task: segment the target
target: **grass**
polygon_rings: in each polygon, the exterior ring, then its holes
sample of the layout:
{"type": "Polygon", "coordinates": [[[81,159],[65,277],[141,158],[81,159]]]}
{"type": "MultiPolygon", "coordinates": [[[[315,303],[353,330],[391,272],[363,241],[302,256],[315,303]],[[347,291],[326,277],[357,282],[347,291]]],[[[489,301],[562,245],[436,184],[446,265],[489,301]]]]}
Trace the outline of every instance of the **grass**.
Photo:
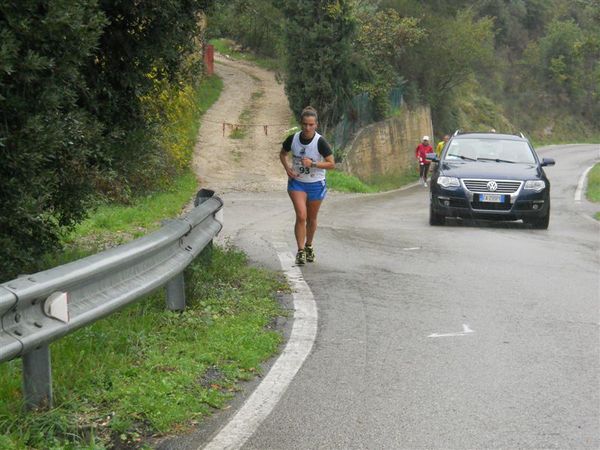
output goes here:
{"type": "Polygon", "coordinates": [[[418,173],[412,170],[407,171],[401,175],[389,176],[382,176],[374,177],[368,182],[364,182],[352,175],[339,171],[327,171],[327,185],[331,190],[343,192],[364,193],[372,193],[393,190],[414,182],[418,180],[418,173]]]}
{"type": "MultiPolygon", "coordinates": [[[[586,196],[589,201],[596,203],[600,203],[600,164],[595,164],[588,174],[588,183],[586,192],[586,196]]],[[[600,220],[600,212],[597,212],[594,217],[598,220],[600,220]]]]}
{"type": "Polygon", "coordinates": [[[82,236],[87,236],[105,233],[118,233],[127,232],[132,233],[135,238],[160,227],[160,220],[177,216],[181,210],[181,206],[186,204],[195,192],[197,188],[197,181],[195,175],[189,170],[180,177],[165,191],[156,193],[135,199],[132,205],[115,205],[109,204],[99,206],[95,212],[87,219],[78,225],[66,241],[70,242],[82,236]]]}
{"type": "Polygon", "coordinates": [[[269,328],[275,318],[282,313],[273,293],[287,289],[280,278],[271,273],[248,266],[244,254],[233,249],[215,248],[211,264],[194,263],[186,272],[186,287],[188,307],[184,313],[166,312],[164,293],[158,292],[121,311],[76,332],[52,344],[54,390],[56,407],[50,411],[26,413],[23,408],[21,389],[21,360],[14,360],[0,366],[0,447],[4,449],[39,448],[101,448],[120,444],[123,448],[140,448],[152,435],[181,432],[191,427],[216,408],[221,408],[237,390],[236,381],[252,378],[260,373],[260,363],[276,352],[281,341],[280,334],[269,328]]]}
{"type": "Polygon", "coordinates": [[[256,109],[258,100],[264,96],[264,91],[260,90],[252,93],[250,101],[251,101],[250,105],[244,109],[241,113],[239,117],[238,122],[239,127],[236,126],[230,134],[229,137],[233,139],[242,139],[246,137],[249,126],[257,126],[256,124],[252,124],[251,121],[253,117],[254,112],[256,109]]]}

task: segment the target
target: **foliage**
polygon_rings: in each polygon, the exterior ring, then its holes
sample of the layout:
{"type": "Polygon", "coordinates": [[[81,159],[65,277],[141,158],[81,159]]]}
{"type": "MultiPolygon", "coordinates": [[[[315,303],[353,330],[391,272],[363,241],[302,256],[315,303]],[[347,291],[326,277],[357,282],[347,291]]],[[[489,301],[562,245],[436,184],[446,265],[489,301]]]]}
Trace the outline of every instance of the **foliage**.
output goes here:
{"type": "MultiPolygon", "coordinates": [[[[222,89],[222,82],[216,75],[203,80],[201,84],[194,85],[186,83],[171,83],[167,80],[154,80],[154,87],[150,94],[141,98],[144,109],[144,115],[148,121],[156,125],[159,131],[158,142],[160,147],[170,161],[169,165],[177,173],[181,173],[189,167],[191,163],[199,126],[199,118],[218,97],[222,89]]],[[[167,180],[164,168],[160,168],[157,177],[170,181],[171,177],[167,180]]]]}
{"type": "Polygon", "coordinates": [[[243,47],[262,57],[277,58],[281,51],[283,30],[282,13],[271,1],[229,0],[217,0],[209,18],[209,27],[208,34],[209,38],[213,38],[226,36],[233,39],[243,47]]]}
{"type": "Polygon", "coordinates": [[[83,0],[46,2],[30,0],[16,2],[0,1],[0,135],[0,243],[3,253],[0,263],[0,276],[7,278],[30,269],[41,254],[57,247],[60,227],[69,226],[82,218],[98,172],[96,161],[99,157],[98,142],[104,126],[90,113],[80,106],[78,100],[89,91],[82,75],[82,69],[86,61],[92,57],[107,19],[94,1],[83,0]]]}
{"type": "Polygon", "coordinates": [[[199,31],[197,14],[207,7],[208,0],[186,0],[131,2],[116,0],[24,0],[19,2],[0,0],[0,150],[3,156],[0,171],[0,241],[5,257],[0,260],[0,278],[9,279],[20,273],[35,270],[40,255],[58,247],[60,233],[81,220],[99,192],[126,201],[132,192],[150,190],[165,182],[179,170],[184,159],[176,144],[164,151],[170,129],[161,129],[165,122],[155,121],[147,112],[143,99],[156,92],[157,80],[175,103],[189,95],[201,72],[198,57],[194,57],[199,31]]]}
{"type": "MultiPolygon", "coordinates": [[[[282,45],[279,36],[273,37],[271,50],[288,57],[289,62],[288,91],[292,107],[296,113],[321,93],[343,105],[344,95],[368,92],[376,104],[379,118],[390,114],[386,96],[389,86],[403,83],[404,100],[410,104],[429,103],[432,108],[434,130],[440,135],[457,128],[485,125],[499,129],[512,126],[526,130],[539,139],[554,139],[568,135],[575,138],[584,130],[584,135],[593,136],[600,129],[595,118],[599,116],[600,7],[597,0],[520,0],[516,1],[472,0],[434,0],[427,2],[415,0],[350,0],[343,2],[321,2],[322,9],[345,10],[345,16],[353,25],[351,44],[336,51],[346,67],[339,71],[341,82],[331,81],[329,60],[323,45],[337,18],[324,18],[315,8],[316,2],[273,1],[282,11],[271,11],[272,0],[236,0],[221,5],[212,23],[219,23],[211,34],[231,36],[251,48],[253,28],[244,24],[252,22],[264,24],[286,36],[287,47],[282,45]],[[322,20],[329,20],[330,27],[321,39],[322,20]],[[350,81],[346,83],[346,73],[351,65],[350,81]],[[310,66],[314,76],[305,74],[310,66]],[[344,91],[338,84],[351,87],[344,91]]],[[[338,120],[334,119],[327,126],[335,125],[338,120]]]]}
{"type": "Polygon", "coordinates": [[[425,29],[419,28],[417,18],[403,18],[395,10],[385,10],[374,12],[366,8],[358,15],[359,27],[358,36],[356,40],[356,50],[362,55],[371,74],[370,80],[362,85],[360,89],[370,93],[375,105],[376,119],[381,120],[389,115],[389,91],[403,83],[403,79],[400,75],[403,66],[404,58],[408,48],[416,44],[426,36],[425,29]]]}
{"type": "Polygon", "coordinates": [[[182,432],[223,404],[237,391],[236,381],[250,379],[260,373],[260,363],[278,350],[281,336],[267,327],[281,313],[273,293],[287,289],[276,274],[247,266],[245,255],[235,250],[214,248],[211,264],[196,262],[186,272],[188,308],[182,313],[165,311],[164,293],[157,293],[107,318],[53,343],[53,375],[56,408],[47,412],[25,413],[22,404],[20,359],[0,365],[0,432],[2,448],[138,448],[155,433],[182,432]]]}
{"type": "Polygon", "coordinates": [[[465,9],[457,12],[454,17],[448,17],[441,21],[427,20],[421,25],[429,31],[426,38],[420,41],[406,57],[406,64],[402,69],[402,75],[417,85],[423,98],[431,107],[434,127],[445,130],[451,130],[459,127],[453,114],[456,93],[459,88],[472,79],[474,74],[493,64],[494,48],[493,20],[486,18],[476,18],[473,9],[465,9]]]}
{"type": "Polygon", "coordinates": [[[545,104],[559,107],[563,109],[570,109],[572,114],[581,116],[589,122],[600,113],[600,34],[587,34],[572,20],[566,21],[554,21],[550,23],[546,32],[538,41],[531,43],[524,55],[523,64],[536,79],[536,90],[545,104]]]}
{"type": "Polygon", "coordinates": [[[347,102],[351,98],[354,83],[362,76],[361,71],[362,67],[353,51],[352,43],[356,35],[356,20],[352,13],[351,0],[310,1],[292,0],[278,0],[285,17],[285,48],[287,61],[285,82],[286,90],[292,111],[298,116],[303,108],[310,105],[318,109],[320,126],[324,132],[336,123],[343,113],[347,102]]]}
{"type": "Polygon", "coordinates": [[[120,192],[143,192],[153,188],[154,180],[165,181],[158,174],[160,170],[172,169],[169,158],[160,146],[160,131],[157,123],[146,115],[143,99],[150,95],[156,95],[157,83],[168,82],[164,87],[166,92],[183,84],[194,84],[201,73],[201,62],[197,55],[201,33],[201,22],[198,15],[210,5],[210,0],[171,0],[167,2],[156,0],[140,2],[124,2],[120,0],[104,0],[99,4],[108,21],[101,36],[93,58],[88,59],[84,75],[90,88],[90,95],[82,98],[87,108],[106,125],[102,140],[103,168],[117,174],[109,181],[124,184],[120,192]]]}

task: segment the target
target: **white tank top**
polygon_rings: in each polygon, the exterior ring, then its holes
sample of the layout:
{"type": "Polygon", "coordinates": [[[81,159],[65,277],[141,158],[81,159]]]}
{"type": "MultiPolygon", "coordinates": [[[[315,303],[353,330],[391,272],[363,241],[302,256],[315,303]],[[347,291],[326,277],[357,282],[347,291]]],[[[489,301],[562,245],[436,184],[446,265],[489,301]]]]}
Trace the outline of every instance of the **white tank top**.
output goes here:
{"type": "Polygon", "coordinates": [[[325,176],[326,170],[324,169],[309,167],[304,167],[302,163],[302,158],[306,157],[316,162],[323,161],[324,159],[318,150],[318,143],[320,136],[317,132],[309,144],[305,145],[300,142],[300,136],[301,132],[297,132],[294,136],[291,144],[291,148],[293,160],[293,168],[300,176],[296,179],[303,182],[315,182],[325,180],[325,176]]]}

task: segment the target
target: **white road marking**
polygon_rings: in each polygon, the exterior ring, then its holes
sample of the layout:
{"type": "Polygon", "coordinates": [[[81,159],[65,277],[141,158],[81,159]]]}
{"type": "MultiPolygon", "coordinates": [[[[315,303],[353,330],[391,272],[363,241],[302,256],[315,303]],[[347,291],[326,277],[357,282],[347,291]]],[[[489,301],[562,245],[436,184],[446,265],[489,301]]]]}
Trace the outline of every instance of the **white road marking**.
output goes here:
{"type": "Polygon", "coordinates": [[[294,256],[290,253],[286,244],[277,242],[274,245],[279,257],[282,268],[293,290],[294,320],[291,335],[284,350],[263,380],[235,415],[204,448],[212,450],[221,449],[239,449],[254,433],[263,421],[272,411],[309,354],[315,341],[317,333],[318,314],[314,297],[299,268],[295,266],[294,256]]]}
{"type": "Polygon", "coordinates": [[[463,330],[462,332],[450,333],[445,333],[441,334],[435,333],[428,336],[430,338],[448,337],[465,336],[467,335],[476,332],[473,330],[471,330],[467,324],[463,324],[463,330]]]}
{"type": "Polygon", "coordinates": [[[411,247],[407,248],[403,248],[402,250],[409,251],[420,250],[420,247],[411,247]]]}
{"type": "Polygon", "coordinates": [[[589,172],[593,167],[593,166],[587,168],[581,176],[578,183],[575,193],[574,197],[574,201],[578,203],[582,201],[582,195],[585,182],[586,179],[589,172]]]}

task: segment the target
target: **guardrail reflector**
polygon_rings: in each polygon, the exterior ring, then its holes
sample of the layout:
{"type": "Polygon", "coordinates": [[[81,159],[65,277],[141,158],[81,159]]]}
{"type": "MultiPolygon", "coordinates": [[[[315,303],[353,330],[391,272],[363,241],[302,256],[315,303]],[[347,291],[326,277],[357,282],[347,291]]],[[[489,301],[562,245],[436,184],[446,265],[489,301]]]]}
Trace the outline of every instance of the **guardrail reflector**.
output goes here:
{"type": "Polygon", "coordinates": [[[68,294],[64,292],[54,292],[48,297],[44,303],[44,311],[47,316],[54,318],[61,321],[65,323],[69,323],[68,304],[68,294]]]}

